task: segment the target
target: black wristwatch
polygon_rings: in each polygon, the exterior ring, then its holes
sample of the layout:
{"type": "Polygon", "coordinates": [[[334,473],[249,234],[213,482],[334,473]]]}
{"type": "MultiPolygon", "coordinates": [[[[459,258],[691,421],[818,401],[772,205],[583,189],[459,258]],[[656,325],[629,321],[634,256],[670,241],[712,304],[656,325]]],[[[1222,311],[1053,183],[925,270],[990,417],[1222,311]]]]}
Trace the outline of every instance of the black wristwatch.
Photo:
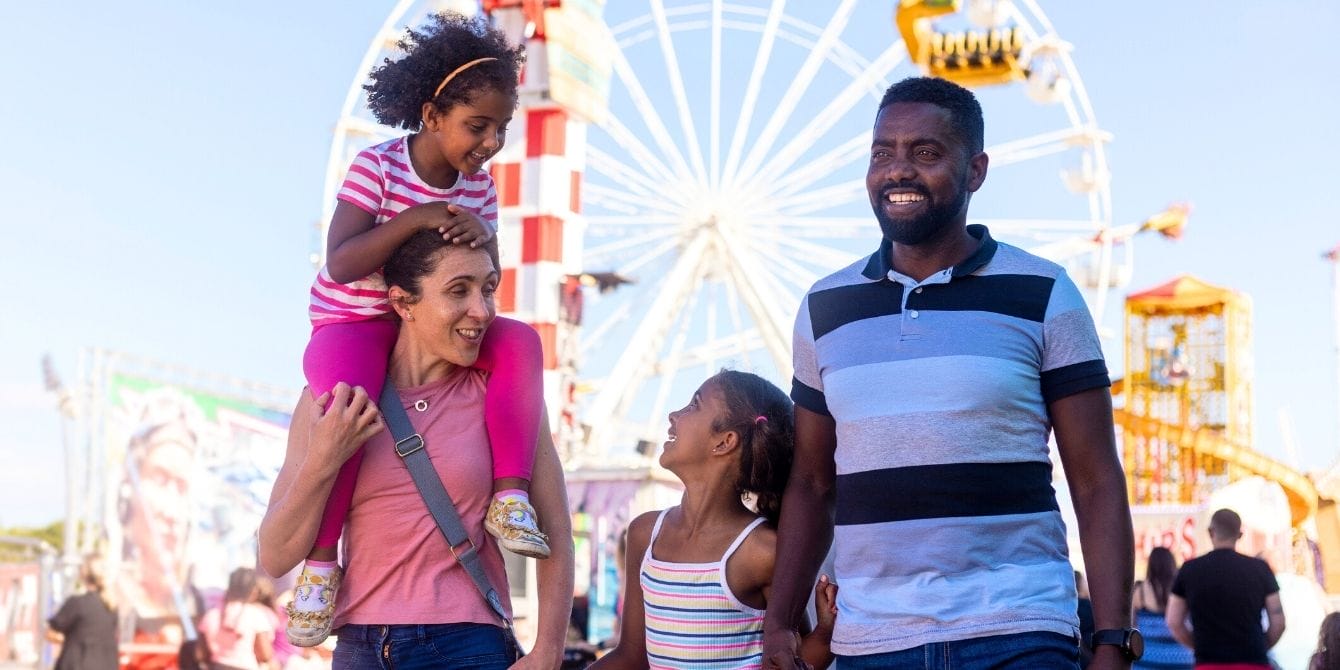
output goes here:
{"type": "Polygon", "coordinates": [[[1137,661],[1142,657],[1144,649],[1143,637],[1139,630],[1134,628],[1108,629],[1095,631],[1092,636],[1091,649],[1095,650],[1100,645],[1111,645],[1119,647],[1124,657],[1130,661],[1137,661]]]}

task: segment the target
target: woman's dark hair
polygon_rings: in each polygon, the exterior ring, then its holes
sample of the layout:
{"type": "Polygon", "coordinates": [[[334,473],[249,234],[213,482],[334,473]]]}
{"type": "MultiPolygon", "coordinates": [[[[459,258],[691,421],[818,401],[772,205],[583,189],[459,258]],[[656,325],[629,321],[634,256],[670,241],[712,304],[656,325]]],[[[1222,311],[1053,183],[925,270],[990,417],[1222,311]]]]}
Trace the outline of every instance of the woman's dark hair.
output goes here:
{"type": "Polygon", "coordinates": [[[1312,658],[1309,670],[1340,670],[1340,612],[1334,612],[1327,615],[1323,620],[1319,628],[1318,643],[1316,651],[1312,658]]]}
{"type": "Polygon", "coordinates": [[[431,101],[439,111],[445,113],[457,104],[469,104],[481,91],[492,90],[515,99],[521,67],[525,59],[524,47],[511,47],[503,34],[481,17],[467,17],[451,11],[433,14],[425,26],[409,29],[396,46],[405,54],[396,60],[387,59],[370,73],[370,83],[366,85],[369,109],[379,122],[412,131],[418,131],[422,122],[422,105],[431,101]],[[497,60],[475,64],[459,72],[438,94],[433,94],[446,77],[462,65],[481,58],[493,58],[497,60]]]}
{"type": "MultiPolygon", "coordinates": [[[[454,244],[443,238],[441,234],[432,230],[421,230],[414,234],[392,253],[383,268],[383,275],[387,286],[399,286],[417,299],[422,293],[421,280],[435,270],[441,252],[454,244]]],[[[495,270],[501,271],[496,235],[478,248],[488,253],[495,270]]]]}
{"type": "Polygon", "coordinates": [[[781,512],[781,500],[792,466],[795,437],[793,403],[785,393],[762,377],[746,372],[723,370],[711,378],[721,390],[725,412],[714,421],[713,430],[718,432],[733,431],[739,435],[741,446],[740,472],[736,487],[741,494],[748,493],[755,499],[757,510],[775,526],[781,512]]]}
{"type": "Polygon", "coordinates": [[[1156,547],[1151,550],[1148,560],[1146,574],[1146,579],[1155,595],[1155,599],[1159,611],[1166,610],[1170,592],[1178,569],[1172,552],[1167,547],[1156,547]]]}

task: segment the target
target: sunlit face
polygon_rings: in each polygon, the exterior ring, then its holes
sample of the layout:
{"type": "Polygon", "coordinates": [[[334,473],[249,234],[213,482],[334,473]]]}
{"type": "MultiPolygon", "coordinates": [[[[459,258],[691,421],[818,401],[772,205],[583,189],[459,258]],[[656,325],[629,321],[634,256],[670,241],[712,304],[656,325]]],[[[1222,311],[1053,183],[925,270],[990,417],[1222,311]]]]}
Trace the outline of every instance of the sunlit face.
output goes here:
{"type": "Polygon", "coordinates": [[[431,138],[434,148],[453,169],[464,175],[478,173],[487,161],[502,148],[506,140],[507,125],[511,121],[516,102],[513,97],[491,89],[486,89],[477,93],[470,102],[453,106],[443,114],[434,109],[426,120],[424,134],[431,138]]]}
{"type": "Polygon", "coordinates": [[[424,350],[453,365],[470,366],[477,360],[485,332],[496,316],[495,296],[499,275],[488,252],[481,248],[472,249],[464,245],[452,245],[439,252],[434,271],[420,279],[421,293],[418,300],[405,307],[402,335],[410,337],[424,350]]]}
{"type": "Polygon", "coordinates": [[[713,426],[725,413],[726,408],[720,387],[714,380],[709,379],[700,386],[686,406],[669,414],[670,427],[659,461],[663,467],[678,473],[678,468],[703,461],[711,455],[713,449],[724,441],[725,433],[714,430],[713,426]]]}
{"type": "Polygon", "coordinates": [[[915,246],[940,237],[966,223],[967,206],[970,194],[980,188],[986,172],[986,154],[973,155],[954,127],[950,111],[929,103],[892,103],[877,115],[867,176],[867,189],[874,212],[885,238],[902,245],[915,246]]]}

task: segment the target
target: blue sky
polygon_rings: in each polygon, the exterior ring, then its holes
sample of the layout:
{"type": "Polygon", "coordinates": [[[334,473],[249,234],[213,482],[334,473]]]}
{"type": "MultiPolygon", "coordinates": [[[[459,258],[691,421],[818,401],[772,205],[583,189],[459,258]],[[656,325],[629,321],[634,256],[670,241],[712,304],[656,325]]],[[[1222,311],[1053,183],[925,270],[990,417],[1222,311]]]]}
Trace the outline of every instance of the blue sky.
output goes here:
{"type": "MultiPolygon", "coordinates": [[[[42,391],[40,358],[49,352],[68,381],[81,347],[97,346],[297,389],[307,329],[305,301],[330,132],[361,55],[393,2],[293,2],[175,3],[130,0],[122,3],[0,3],[0,62],[7,64],[0,127],[7,158],[0,161],[0,191],[8,214],[0,224],[0,260],[15,276],[0,339],[0,525],[45,523],[63,515],[63,460],[54,398],[42,391]]],[[[1340,241],[1334,160],[1340,134],[1332,119],[1338,97],[1329,47],[1340,9],[1328,2],[1138,1],[1115,3],[1050,2],[1044,8],[1073,51],[1101,126],[1116,136],[1109,148],[1116,222],[1135,221],[1181,199],[1195,204],[1191,227],[1182,241],[1145,240],[1138,247],[1133,289],[1148,287],[1183,272],[1248,292],[1254,300],[1257,447],[1269,455],[1286,459],[1276,413],[1285,407],[1292,417],[1303,468],[1325,468],[1337,458],[1336,396],[1329,266],[1319,255],[1340,241]]],[[[893,32],[887,23],[866,30],[893,32]]]]}

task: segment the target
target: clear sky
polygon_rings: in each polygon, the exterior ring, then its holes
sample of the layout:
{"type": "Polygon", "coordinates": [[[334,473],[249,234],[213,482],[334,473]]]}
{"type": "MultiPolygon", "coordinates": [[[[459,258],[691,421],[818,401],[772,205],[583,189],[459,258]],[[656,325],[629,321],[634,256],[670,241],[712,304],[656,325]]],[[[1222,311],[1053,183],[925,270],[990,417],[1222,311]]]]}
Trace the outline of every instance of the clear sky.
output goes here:
{"type": "MultiPolygon", "coordinates": [[[[282,386],[301,386],[299,360],[307,335],[305,308],[325,164],[332,128],[359,59],[393,2],[285,2],[182,3],[129,0],[119,3],[0,2],[0,61],[6,64],[0,107],[0,191],[7,213],[0,225],[0,260],[16,276],[0,338],[0,525],[45,523],[63,516],[63,458],[54,397],[42,391],[41,356],[48,352],[69,382],[81,347],[98,346],[282,386]]],[[[1333,2],[1139,1],[1116,3],[1049,2],[1043,6],[1062,37],[1071,43],[1100,125],[1116,137],[1109,147],[1116,222],[1133,222],[1181,199],[1195,204],[1191,226],[1180,243],[1149,238],[1139,245],[1132,289],[1146,288],[1183,272],[1248,292],[1254,301],[1257,445],[1264,453],[1287,460],[1277,416],[1282,407],[1292,416],[1302,468],[1326,468],[1338,457],[1330,268],[1319,255],[1340,241],[1334,156],[1340,146],[1332,39],[1340,11],[1333,2]]],[[[889,23],[864,28],[892,33],[889,23]]]]}

